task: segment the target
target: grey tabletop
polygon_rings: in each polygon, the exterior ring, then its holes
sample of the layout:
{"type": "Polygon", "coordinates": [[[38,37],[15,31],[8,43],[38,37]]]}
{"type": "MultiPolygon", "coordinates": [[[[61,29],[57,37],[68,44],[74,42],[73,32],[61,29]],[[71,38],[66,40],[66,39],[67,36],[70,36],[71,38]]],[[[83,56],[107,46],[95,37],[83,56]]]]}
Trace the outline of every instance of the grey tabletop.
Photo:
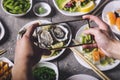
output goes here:
{"type": "MultiPolygon", "coordinates": [[[[7,49],[7,52],[4,54],[0,56],[0,57],[4,57],[3,56],[8,58],[9,59],[14,62],[14,55],[16,42],[17,36],[18,31],[22,28],[22,26],[31,21],[40,19],[44,20],[48,20],[52,22],[56,22],[68,20],[72,20],[80,18],[81,16],[76,17],[72,17],[66,16],[60,13],[55,7],[52,1],[53,0],[33,0],[33,5],[38,2],[43,1],[49,3],[52,8],[52,13],[48,16],[43,18],[35,16],[32,10],[26,15],[22,17],[14,17],[7,14],[3,11],[1,7],[0,8],[0,20],[3,24],[5,28],[6,34],[5,32],[5,36],[0,43],[0,49],[7,49]]],[[[80,64],[78,63],[73,54],[73,52],[68,49],[60,56],[60,57],[52,61],[50,61],[54,63],[58,66],[59,70],[59,80],[64,80],[69,77],[76,74],[86,74],[91,75],[99,79],[100,79],[100,77],[96,75],[93,71],[84,67],[80,64]]],[[[113,69],[108,71],[104,71],[105,74],[113,80],[119,80],[120,78],[120,65],[117,66],[117,67],[113,69]]],[[[81,26],[85,24],[85,23],[81,21],[82,22],[77,22],[67,23],[69,24],[71,29],[72,29],[73,37],[74,38],[77,31],[81,26]]],[[[99,13],[100,13],[103,8],[102,7],[99,11],[99,13]]],[[[101,4],[104,3],[104,0],[100,0],[102,1],[101,4]]],[[[95,15],[97,15],[96,13],[95,15]]],[[[99,16],[100,18],[100,15],[99,16]]],[[[119,35],[118,36],[119,38],[119,35]]]]}

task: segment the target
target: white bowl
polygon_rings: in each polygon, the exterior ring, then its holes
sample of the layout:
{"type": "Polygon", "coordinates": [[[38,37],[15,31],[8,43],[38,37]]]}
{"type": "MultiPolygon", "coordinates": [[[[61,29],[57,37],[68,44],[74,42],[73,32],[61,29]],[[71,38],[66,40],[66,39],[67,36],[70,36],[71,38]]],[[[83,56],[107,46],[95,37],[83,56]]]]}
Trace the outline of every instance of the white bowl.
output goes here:
{"type": "Polygon", "coordinates": [[[51,8],[49,4],[44,2],[40,2],[40,3],[35,4],[33,8],[33,12],[36,13],[34,14],[40,17],[44,17],[49,15],[51,12],[51,8]],[[47,11],[45,13],[41,14],[37,13],[37,10],[40,6],[41,7],[45,9],[47,11]]]}
{"type": "Polygon", "coordinates": [[[11,68],[14,64],[9,60],[9,59],[5,57],[1,57],[0,60],[0,61],[7,62],[11,68]]]}
{"type": "Polygon", "coordinates": [[[98,79],[90,75],[84,74],[76,74],[78,75],[74,75],[66,79],[67,80],[98,80],[98,79]]]}
{"type": "Polygon", "coordinates": [[[69,16],[79,16],[92,12],[96,7],[97,9],[97,7],[102,0],[95,0],[95,4],[96,4],[95,8],[89,12],[84,13],[82,12],[71,12],[63,10],[60,9],[57,4],[57,0],[53,0],[53,2],[58,11],[64,15],[69,16]]]}
{"type": "Polygon", "coordinates": [[[2,40],[2,38],[3,38],[5,34],[5,30],[1,22],[0,23],[0,40],[2,40]]]}
{"type": "Polygon", "coordinates": [[[4,12],[7,14],[14,16],[24,16],[25,15],[31,10],[32,6],[32,0],[30,0],[30,6],[28,10],[27,9],[26,13],[18,14],[13,14],[5,10],[3,6],[3,0],[1,0],[1,6],[4,12]]]}
{"type": "Polygon", "coordinates": [[[39,67],[47,67],[54,70],[56,74],[56,80],[58,80],[59,74],[57,66],[55,64],[48,62],[41,62],[37,64],[36,64],[33,69],[39,67]]]}

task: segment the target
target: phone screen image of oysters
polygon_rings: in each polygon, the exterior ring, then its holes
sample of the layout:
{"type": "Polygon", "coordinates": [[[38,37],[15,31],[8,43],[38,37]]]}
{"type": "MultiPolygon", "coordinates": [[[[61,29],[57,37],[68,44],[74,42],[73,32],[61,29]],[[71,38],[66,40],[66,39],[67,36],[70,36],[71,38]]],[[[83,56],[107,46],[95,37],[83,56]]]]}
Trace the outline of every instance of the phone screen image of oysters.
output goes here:
{"type": "MultiPolygon", "coordinates": [[[[65,25],[61,24],[57,25],[51,25],[40,27],[37,29],[38,37],[39,47],[44,48],[51,48],[49,49],[59,48],[65,46],[67,46],[70,38],[70,32],[69,28],[65,25]]],[[[58,55],[62,50],[52,50],[50,55],[43,55],[42,58],[46,58],[58,55]]]]}
{"type": "MultiPolygon", "coordinates": [[[[36,28],[33,34],[34,40],[35,41],[34,44],[39,46],[41,48],[48,48],[46,49],[51,48],[55,48],[64,46],[68,46],[70,44],[72,37],[72,33],[69,25],[65,23],[59,23],[61,24],[54,25],[38,26],[37,29],[36,28]]],[[[50,55],[43,55],[40,61],[49,61],[57,58],[63,54],[65,50],[66,49],[61,49],[63,50],[59,50],[55,51],[57,50],[52,50],[50,55]]],[[[29,22],[22,27],[19,31],[19,33],[21,32],[25,32],[23,31],[32,25],[32,24],[36,23],[40,23],[40,25],[45,24],[50,24],[51,22],[47,20],[37,20],[29,22]]],[[[17,39],[20,39],[21,38],[21,34],[18,34],[17,39]]]]}

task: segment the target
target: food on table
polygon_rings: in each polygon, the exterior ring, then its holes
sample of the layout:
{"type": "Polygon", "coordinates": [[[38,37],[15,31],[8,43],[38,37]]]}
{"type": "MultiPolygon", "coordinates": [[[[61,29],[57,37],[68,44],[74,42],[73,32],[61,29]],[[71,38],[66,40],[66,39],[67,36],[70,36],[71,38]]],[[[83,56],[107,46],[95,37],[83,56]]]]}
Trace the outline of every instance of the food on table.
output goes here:
{"type": "Polygon", "coordinates": [[[49,31],[44,30],[39,32],[40,35],[38,36],[39,38],[38,37],[40,44],[41,42],[40,46],[43,48],[45,48],[49,46],[50,47],[53,43],[53,39],[49,31]]]}
{"type": "Polygon", "coordinates": [[[94,50],[92,54],[93,58],[93,61],[99,61],[100,59],[99,51],[95,50],[95,52],[94,50]]]}
{"type": "Polygon", "coordinates": [[[64,43],[62,42],[58,42],[60,43],[57,43],[53,45],[50,46],[54,49],[55,48],[63,47],[64,45],[64,43]]]}
{"type": "Polygon", "coordinates": [[[62,10],[64,10],[70,12],[83,12],[84,13],[89,12],[95,8],[95,0],[56,0],[58,7],[62,10]]]}
{"type": "MultiPolygon", "coordinates": [[[[105,55],[102,51],[101,49],[97,48],[82,48],[82,52],[85,57],[94,64],[99,65],[99,64],[103,66],[107,66],[106,65],[114,63],[114,59],[110,58],[106,56],[105,55]]],[[[90,35],[80,34],[80,39],[78,40],[82,43],[95,43],[94,39],[92,39],[90,35]]],[[[88,29],[88,27],[87,25],[84,29],[84,30],[88,29]]]]}
{"type": "Polygon", "coordinates": [[[55,39],[59,41],[64,41],[68,39],[68,35],[69,31],[67,30],[68,29],[63,26],[59,25],[54,28],[52,28],[52,33],[55,39]]]}
{"type": "Polygon", "coordinates": [[[46,13],[46,9],[43,7],[39,7],[36,12],[39,14],[43,14],[46,13]]]}
{"type": "Polygon", "coordinates": [[[11,68],[7,62],[1,61],[0,62],[0,80],[11,80],[11,68]]]}
{"type": "Polygon", "coordinates": [[[56,74],[54,70],[45,66],[41,67],[38,67],[33,70],[33,75],[35,79],[36,80],[56,80],[56,74]]]}
{"type": "Polygon", "coordinates": [[[3,6],[5,10],[13,14],[19,14],[26,13],[28,9],[29,9],[31,4],[30,5],[30,0],[3,0],[3,6]]]}
{"type": "Polygon", "coordinates": [[[107,19],[108,23],[112,26],[116,26],[119,31],[120,29],[120,10],[118,9],[119,10],[115,10],[113,13],[112,11],[107,13],[107,19]]]}
{"type": "Polygon", "coordinates": [[[81,7],[80,12],[86,12],[84,13],[89,12],[94,9],[95,5],[96,4],[92,1],[91,1],[87,4],[85,5],[87,6],[81,7]]]}
{"type": "Polygon", "coordinates": [[[116,14],[115,16],[114,12],[108,12],[107,14],[107,18],[108,22],[111,26],[115,25],[116,21],[116,14]]]}
{"type": "MultiPolygon", "coordinates": [[[[52,26],[47,25],[49,26],[45,26],[39,27],[39,29],[37,31],[39,46],[41,48],[45,48],[50,49],[59,48],[65,46],[66,46],[67,42],[68,44],[69,39],[69,35],[70,31],[69,30],[66,26],[60,25],[50,25],[52,26]]],[[[60,51],[62,51],[62,50],[52,50],[50,55],[45,56],[45,55],[41,57],[48,58],[46,57],[57,56],[55,55],[59,54],[60,51]]]]}
{"type": "Polygon", "coordinates": [[[119,16],[116,20],[116,25],[119,30],[120,30],[120,18],[119,16]]]}
{"type": "MultiPolygon", "coordinates": [[[[92,40],[92,36],[88,34],[89,35],[81,34],[81,38],[80,39],[82,40],[80,40],[83,44],[90,43],[94,43],[96,41],[92,40]]],[[[89,52],[93,49],[83,49],[84,52],[89,52]]],[[[88,25],[84,30],[85,30],[89,29],[88,25]]]]}

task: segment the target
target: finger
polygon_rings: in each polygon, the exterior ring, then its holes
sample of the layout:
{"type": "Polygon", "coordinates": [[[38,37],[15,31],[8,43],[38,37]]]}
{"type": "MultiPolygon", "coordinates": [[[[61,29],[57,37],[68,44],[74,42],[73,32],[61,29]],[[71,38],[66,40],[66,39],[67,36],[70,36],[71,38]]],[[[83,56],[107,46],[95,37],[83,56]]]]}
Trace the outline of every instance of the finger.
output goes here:
{"type": "Polygon", "coordinates": [[[86,15],[82,17],[84,18],[82,19],[89,19],[93,21],[98,25],[100,29],[104,30],[108,30],[108,26],[99,18],[95,16],[91,15],[86,15]]]}
{"type": "Polygon", "coordinates": [[[85,34],[90,34],[96,36],[100,34],[101,33],[99,29],[100,28],[91,28],[82,32],[85,34]]]}
{"type": "Polygon", "coordinates": [[[82,46],[85,50],[85,48],[90,48],[88,49],[93,48],[97,48],[97,44],[95,43],[93,44],[84,45],[82,46]]]}
{"type": "Polygon", "coordinates": [[[36,24],[32,24],[29,28],[28,27],[26,33],[24,34],[28,37],[31,37],[33,33],[37,26],[38,28],[39,24],[40,23],[34,23],[36,24]]]}

